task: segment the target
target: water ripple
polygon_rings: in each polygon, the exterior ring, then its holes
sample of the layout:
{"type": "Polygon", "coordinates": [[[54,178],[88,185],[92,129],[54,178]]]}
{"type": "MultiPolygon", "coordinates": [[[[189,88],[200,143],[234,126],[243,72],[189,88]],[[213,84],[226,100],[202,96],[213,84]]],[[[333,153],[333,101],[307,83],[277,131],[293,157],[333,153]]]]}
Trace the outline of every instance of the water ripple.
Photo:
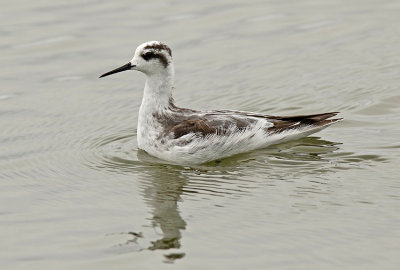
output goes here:
{"type": "Polygon", "coordinates": [[[163,181],[163,185],[170,186],[177,182],[185,182],[178,193],[187,194],[193,199],[199,196],[224,196],[249,195],[261,183],[252,178],[267,175],[269,180],[288,179],[294,179],[316,174],[325,174],[346,169],[369,166],[378,162],[385,162],[386,158],[373,154],[360,154],[340,151],[340,143],[322,140],[317,137],[309,137],[293,142],[273,146],[269,148],[238,155],[232,157],[195,166],[182,166],[167,164],[163,161],[153,157],[142,151],[137,149],[135,130],[131,129],[120,130],[114,133],[110,130],[109,134],[100,136],[97,132],[95,137],[88,137],[81,140],[81,146],[84,153],[84,163],[93,170],[128,176],[134,174],[143,180],[143,186],[159,185],[159,181],[163,181]]]}

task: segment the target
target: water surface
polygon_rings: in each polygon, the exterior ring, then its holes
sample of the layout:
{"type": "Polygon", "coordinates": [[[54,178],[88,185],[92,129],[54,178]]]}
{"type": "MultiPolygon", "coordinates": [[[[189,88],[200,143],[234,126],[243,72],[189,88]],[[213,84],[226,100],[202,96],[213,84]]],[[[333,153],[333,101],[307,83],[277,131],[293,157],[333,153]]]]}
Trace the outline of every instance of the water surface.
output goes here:
{"type": "Polygon", "coordinates": [[[42,1],[5,1],[0,12],[1,83],[0,96],[0,261],[3,269],[350,269],[396,269],[400,262],[400,186],[399,179],[400,61],[400,3],[396,1],[305,1],[202,1],[197,3],[186,1],[42,1]],[[164,40],[173,50],[177,77],[174,95],[178,106],[200,109],[234,109],[281,115],[288,115],[340,111],[344,121],[308,138],[193,167],[167,165],[138,150],[136,142],[137,118],[145,76],[134,72],[126,72],[99,80],[99,75],[130,60],[137,45],[148,40],[164,40]]]}

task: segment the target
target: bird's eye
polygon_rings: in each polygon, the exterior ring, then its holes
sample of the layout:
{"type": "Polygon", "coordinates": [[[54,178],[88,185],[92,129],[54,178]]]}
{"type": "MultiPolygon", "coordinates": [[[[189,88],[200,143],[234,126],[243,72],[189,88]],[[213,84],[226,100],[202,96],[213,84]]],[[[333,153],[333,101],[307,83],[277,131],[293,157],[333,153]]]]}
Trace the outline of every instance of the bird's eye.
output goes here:
{"type": "Polygon", "coordinates": [[[146,61],[150,60],[150,59],[155,57],[155,54],[152,52],[146,52],[146,53],[142,55],[143,59],[147,60],[146,61]]]}

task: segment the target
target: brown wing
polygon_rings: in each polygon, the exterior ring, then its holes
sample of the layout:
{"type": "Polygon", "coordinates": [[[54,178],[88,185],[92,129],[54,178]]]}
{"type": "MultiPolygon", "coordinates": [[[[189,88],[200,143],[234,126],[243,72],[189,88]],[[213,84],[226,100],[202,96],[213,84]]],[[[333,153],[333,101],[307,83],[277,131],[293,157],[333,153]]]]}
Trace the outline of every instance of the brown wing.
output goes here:
{"type": "Polygon", "coordinates": [[[234,130],[243,130],[253,125],[260,120],[264,120],[273,124],[274,126],[268,128],[268,132],[278,133],[288,129],[297,128],[304,126],[321,126],[341,120],[341,119],[327,119],[338,114],[337,112],[310,115],[290,116],[283,117],[277,116],[272,116],[253,113],[226,110],[210,111],[203,113],[197,111],[175,107],[172,100],[170,107],[172,114],[158,116],[159,121],[164,127],[164,134],[172,133],[175,139],[190,133],[194,133],[204,136],[211,134],[225,135],[234,128],[234,130]]]}
{"type": "MultiPolygon", "coordinates": [[[[223,115],[228,118],[231,115],[232,120],[227,123],[233,123],[238,129],[242,129],[247,127],[252,124],[259,119],[267,120],[269,122],[273,124],[273,126],[268,128],[268,133],[279,133],[286,130],[291,129],[295,129],[307,126],[323,126],[342,120],[342,118],[328,119],[335,116],[340,112],[333,112],[317,114],[308,115],[286,116],[274,116],[258,114],[256,113],[229,111],[221,110],[223,111],[214,111],[207,114],[210,118],[219,116],[223,115]]],[[[225,126],[227,121],[225,121],[225,126]]]]}
{"type": "Polygon", "coordinates": [[[257,120],[250,119],[246,121],[238,117],[230,116],[222,115],[224,116],[215,117],[215,115],[208,115],[206,114],[201,117],[192,117],[189,119],[181,122],[171,128],[171,132],[174,134],[174,138],[178,138],[183,136],[189,133],[195,133],[204,136],[211,134],[225,135],[233,131],[237,131],[244,130],[257,120]]]}
{"type": "Polygon", "coordinates": [[[208,134],[218,133],[216,128],[209,125],[206,120],[198,119],[189,119],[173,127],[171,130],[174,135],[175,139],[183,136],[189,133],[196,133],[200,134],[204,136],[208,134]]]}

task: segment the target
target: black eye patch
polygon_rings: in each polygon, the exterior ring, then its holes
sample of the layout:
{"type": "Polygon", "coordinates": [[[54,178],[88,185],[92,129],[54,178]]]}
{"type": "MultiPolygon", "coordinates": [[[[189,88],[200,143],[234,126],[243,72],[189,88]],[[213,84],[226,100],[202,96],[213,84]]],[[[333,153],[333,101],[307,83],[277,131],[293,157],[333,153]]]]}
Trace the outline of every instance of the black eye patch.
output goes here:
{"type": "Polygon", "coordinates": [[[141,55],[143,59],[147,61],[153,58],[156,58],[158,55],[152,52],[147,52],[141,55]]]}
{"type": "Polygon", "coordinates": [[[166,69],[167,65],[168,67],[169,62],[165,55],[164,55],[161,53],[155,53],[151,51],[148,51],[148,52],[141,54],[141,56],[144,60],[149,61],[151,59],[158,59],[166,69]]]}

